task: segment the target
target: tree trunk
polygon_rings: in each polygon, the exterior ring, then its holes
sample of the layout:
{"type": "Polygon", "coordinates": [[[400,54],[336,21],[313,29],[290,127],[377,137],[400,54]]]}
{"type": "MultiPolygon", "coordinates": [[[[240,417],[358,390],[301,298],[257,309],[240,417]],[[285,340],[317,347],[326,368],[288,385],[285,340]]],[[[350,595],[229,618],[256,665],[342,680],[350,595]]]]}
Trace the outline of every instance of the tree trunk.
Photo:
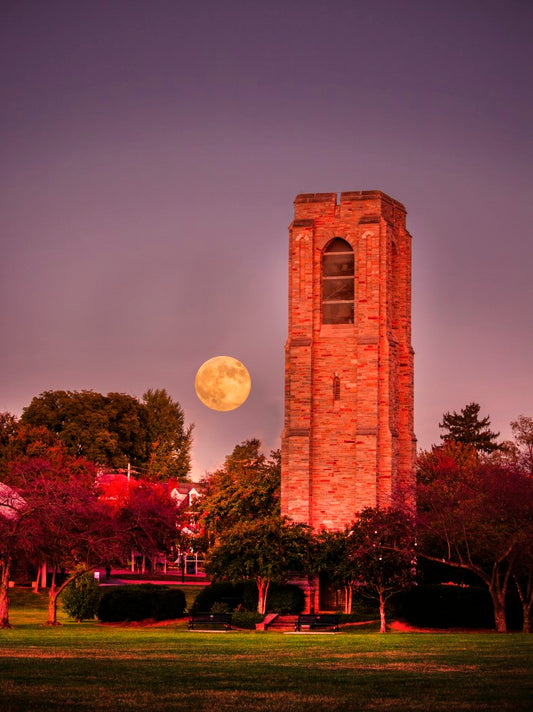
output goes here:
{"type": "Polygon", "coordinates": [[[380,633],[386,633],[386,612],[385,610],[386,600],[382,592],[380,590],[379,595],[379,599],[380,621],[380,633]]]}
{"type": "Polygon", "coordinates": [[[495,625],[496,631],[500,633],[506,633],[507,631],[505,604],[505,591],[499,590],[489,586],[489,591],[492,599],[494,611],[495,625]]]}
{"type": "Polygon", "coordinates": [[[257,579],[258,595],[258,614],[265,615],[266,611],[266,607],[267,597],[269,585],[269,581],[265,581],[264,579],[259,578],[257,579]]]}
{"type": "Polygon", "coordinates": [[[10,628],[9,617],[9,598],[8,593],[9,589],[10,567],[11,560],[8,559],[0,561],[0,628],[10,628]]]}
{"type": "Polygon", "coordinates": [[[351,586],[347,585],[345,588],[345,603],[344,610],[345,614],[349,614],[352,612],[353,590],[351,586]]]}
{"type": "Polygon", "coordinates": [[[61,588],[58,592],[56,589],[56,568],[54,567],[52,571],[52,577],[51,584],[48,596],[48,614],[47,625],[58,625],[57,618],[57,599],[61,588]]]}
{"type": "Polygon", "coordinates": [[[523,623],[522,632],[527,633],[531,633],[531,615],[533,603],[533,575],[528,576],[523,588],[522,587],[518,576],[514,575],[513,577],[518,594],[522,605],[523,617],[523,623]]]}
{"type": "Polygon", "coordinates": [[[531,601],[527,604],[523,604],[523,624],[522,633],[531,633],[531,608],[532,610],[531,601]]]}
{"type": "Polygon", "coordinates": [[[57,588],[55,584],[55,568],[53,572],[51,588],[49,592],[48,615],[47,625],[62,625],[57,622],[57,605],[58,599],[63,590],[73,581],[85,573],[91,570],[90,568],[82,568],[77,570],[57,588]]]}

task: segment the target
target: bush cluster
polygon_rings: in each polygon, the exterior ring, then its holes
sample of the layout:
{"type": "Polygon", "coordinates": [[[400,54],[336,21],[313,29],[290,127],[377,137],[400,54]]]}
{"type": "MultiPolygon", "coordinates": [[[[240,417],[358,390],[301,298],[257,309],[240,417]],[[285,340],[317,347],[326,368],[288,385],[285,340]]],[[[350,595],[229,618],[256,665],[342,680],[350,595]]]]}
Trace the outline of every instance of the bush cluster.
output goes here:
{"type": "Polygon", "coordinates": [[[148,619],[163,620],[178,618],[183,615],[186,605],[185,595],[181,589],[173,586],[165,586],[146,584],[114,587],[106,590],[101,597],[97,613],[100,621],[105,622],[139,621],[148,619]]]}
{"type": "Polygon", "coordinates": [[[94,619],[96,615],[100,598],[100,590],[98,582],[95,580],[93,572],[88,572],[83,574],[69,584],[64,591],[62,595],[62,601],[63,607],[69,617],[78,621],[94,619]]]}
{"type": "Polygon", "coordinates": [[[422,627],[445,628],[492,628],[494,624],[493,607],[488,590],[482,587],[450,585],[438,585],[420,585],[402,594],[398,603],[398,611],[410,624],[422,627]]]}
{"type": "MultiPolygon", "coordinates": [[[[258,595],[256,583],[248,580],[234,584],[227,582],[219,582],[213,583],[203,589],[196,598],[193,605],[193,612],[204,612],[213,610],[214,604],[226,604],[231,612],[237,609],[252,612],[257,611],[258,595]]],[[[267,599],[267,611],[283,614],[295,614],[303,611],[305,603],[304,592],[297,586],[292,584],[278,585],[270,584],[267,599]]]]}
{"type": "Polygon", "coordinates": [[[244,629],[255,629],[256,624],[261,622],[264,617],[256,612],[241,610],[233,611],[232,620],[232,626],[244,629]]]}

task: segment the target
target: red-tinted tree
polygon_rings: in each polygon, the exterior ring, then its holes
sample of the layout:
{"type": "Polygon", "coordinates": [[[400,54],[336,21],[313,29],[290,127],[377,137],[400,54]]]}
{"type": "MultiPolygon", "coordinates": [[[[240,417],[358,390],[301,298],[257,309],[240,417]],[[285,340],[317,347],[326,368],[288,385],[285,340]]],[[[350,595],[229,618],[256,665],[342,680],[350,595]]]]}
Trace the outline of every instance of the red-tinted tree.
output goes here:
{"type": "Polygon", "coordinates": [[[414,521],[410,514],[402,510],[393,508],[387,509],[377,507],[364,509],[351,527],[350,538],[350,549],[353,559],[359,570],[360,581],[363,586],[363,592],[378,601],[380,614],[380,633],[386,633],[386,607],[389,600],[393,595],[410,586],[414,580],[416,551],[415,546],[415,530],[414,521]]]}
{"type": "Polygon", "coordinates": [[[29,541],[27,537],[27,531],[24,527],[24,521],[27,515],[27,504],[17,491],[0,482],[0,628],[10,627],[9,620],[9,606],[8,589],[12,564],[15,554],[29,545],[29,541]]]}
{"type": "Polygon", "coordinates": [[[128,547],[151,559],[155,554],[169,553],[176,539],[178,522],[176,504],[169,494],[167,490],[160,485],[145,481],[138,481],[131,485],[127,498],[117,508],[115,516],[120,533],[121,540],[128,547]]]}
{"type": "Polygon", "coordinates": [[[393,595],[411,584],[414,576],[415,545],[414,521],[411,515],[399,509],[386,509],[377,507],[364,509],[353,523],[342,532],[322,532],[317,535],[315,560],[319,572],[326,572],[331,581],[343,587],[345,592],[345,613],[351,613],[353,591],[357,588],[365,595],[376,600],[379,604],[380,618],[380,632],[386,632],[386,604],[393,595]]]}
{"type": "Polygon", "coordinates": [[[473,572],[487,585],[493,604],[496,630],[504,633],[507,629],[505,602],[512,575],[517,574],[521,555],[524,551],[525,533],[532,526],[533,479],[522,472],[499,463],[479,459],[473,455],[471,448],[464,448],[454,443],[422,454],[419,460],[419,478],[418,493],[420,548],[419,554],[430,560],[443,562],[455,568],[473,572]]]}
{"type": "Polygon", "coordinates": [[[57,624],[57,603],[59,595],[72,580],[101,563],[103,554],[108,549],[109,543],[115,541],[116,533],[110,508],[98,499],[94,483],[96,471],[91,464],[77,458],[72,458],[59,449],[47,459],[37,458],[25,458],[13,461],[10,470],[10,483],[27,504],[19,528],[19,540],[14,542],[19,550],[25,541],[25,556],[38,561],[45,560],[52,570],[52,580],[49,593],[48,624],[57,624]],[[60,568],[69,572],[62,585],[56,585],[56,574],[60,568]]]}

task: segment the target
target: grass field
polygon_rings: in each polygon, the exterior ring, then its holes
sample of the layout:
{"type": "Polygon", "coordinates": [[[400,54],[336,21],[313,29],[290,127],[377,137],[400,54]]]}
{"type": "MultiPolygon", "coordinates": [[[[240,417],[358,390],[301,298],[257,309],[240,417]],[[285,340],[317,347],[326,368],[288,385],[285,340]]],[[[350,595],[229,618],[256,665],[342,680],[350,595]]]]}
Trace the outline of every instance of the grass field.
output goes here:
{"type": "Polygon", "coordinates": [[[533,637],[520,634],[394,633],[383,635],[351,626],[339,634],[299,635],[252,632],[207,633],[187,632],[185,620],[161,626],[109,626],[91,622],[76,624],[59,615],[63,625],[56,628],[44,627],[46,595],[14,591],[11,615],[12,629],[0,630],[0,709],[6,712],[16,710],[187,710],[203,712],[252,711],[264,712],[379,710],[383,712],[403,710],[445,711],[476,710],[530,710],[533,697],[533,637]]]}

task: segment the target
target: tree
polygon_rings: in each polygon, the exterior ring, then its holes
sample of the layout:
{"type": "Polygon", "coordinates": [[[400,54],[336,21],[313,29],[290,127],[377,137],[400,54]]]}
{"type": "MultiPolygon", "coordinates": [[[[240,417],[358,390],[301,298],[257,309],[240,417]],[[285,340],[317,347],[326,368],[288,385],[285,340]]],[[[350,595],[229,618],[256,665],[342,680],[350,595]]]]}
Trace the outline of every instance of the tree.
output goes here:
{"type": "Polygon", "coordinates": [[[102,467],[114,468],[125,468],[128,464],[145,471],[150,479],[159,481],[171,478],[185,480],[190,469],[190,450],[192,438],[192,426],[185,427],[184,415],[180,405],[169,397],[165,390],[147,390],[141,402],[132,396],[119,393],[109,393],[105,396],[93,391],[47,391],[34,398],[24,410],[21,419],[21,425],[45,428],[62,442],[71,456],[81,456],[102,467]]]}
{"type": "MultiPolygon", "coordinates": [[[[4,586],[8,584],[4,575],[16,557],[36,562],[44,560],[51,565],[53,576],[49,594],[48,623],[56,624],[57,599],[67,583],[98,562],[98,557],[102,547],[103,532],[110,531],[106,524],[110,519],[108,508],[98,501],[94,486],[95,470],[93,465],[78,458],[71,458],[62,447],[49,449],[48,457],[21,457],[10,462],[7,477],[12,501],[22,502],[14,516],[3,517],[2,526],[1,566],[3,574],[0,589],[0,601],[6,597],[4,586]],[[59,567],[68,567],[72,572],[63,585],[56,586],[55,573],[59,567]]],[[[2,625],[8,625],[7,604],[3,605],[2,625]]]]}
{"type": "Polygon", "coordinates": [[[522,532],[522,539],[519,546],[513,574],[513,580],[522,606],[523,620],[523,633],[531,633],[531,629],[533,605],[533,510],[522,532]]]}
{"type": "Polygon", "coordinates": [[[20,551],[22,541],[26,541],[28,547],[24,555],[38,561],[46,561],[52,572],[52,579],[48,594],[48,624],[57,625],[57,603],[60,595],[67,585],[85,572],[100,564],[106,538],[114,539],[115,533],[109,507],[98,499],[94,484],[96,471],[92,464],[78,458],[72,458],[62,450],[56,453],[51,453],[48,459],[38,458],[22,458],[11,463],[10,480],[26,503],[24,526],[20,528],[25,537],[17,542],[20,551]],[[57,586],[56,575],[59,569],[69,571],[65,581],[57,586]]]}
{"type": "Polygon", "coordinates": [[[450,443],[421,455],[421,474],[418,487],[418,521],[421,545],[418,553],[428,559],[476,574],[487,585],[493,603],[495,623],[497,632],[506,632],[505,601],[512,575],[516,572],[520,554],[525,545],[524,531],[530,531],[532,521],[533,479],[519,471],[496,462],[472,459],[472,446],[466,446],[466,451],[460,459],[461,447],[455,443],[450,443]]]}
{"type": "Polygon", "coordinates": [[[415,530],[413,518],[403,510],[391,508],[365,508],[353,524],[350,533],[350,547],[351,555],[359,570],[359,577],[366,595],[378,600],[380,613],[380,633],[386,633],[386,604],[393,595],[411,585],[414,579],[416,550],[415,545],[415,530]]]}
{"type": "Polygon", "coordinates": [[[310,539],[307,527],[291,523],[285,518],[276,515],[263,519],[243,519],[224,531],[207,554],[205,566],[207,573],[216,580],[221,579],[235,582],[245,579],[255,580],[258,591],[258,614],[265,615],[268,590],[271,583],[282,583],[286,581],[291,571],[300,571],[305,569],[310,543],[310,539]]]}
{"type": "Polygon", "coordinates": [[[516,454],[518,466],[533,476],[533,418],[521,415],[515,420],[510,423],[516,447],[516,454]]]}
{"type": "Polygon", "coordinates": [[[157,481],[162,481],[170,479],[186,480],[190,471],[191,463],[190,455],[193,425],[186,426],[182,407],[168,395],[165,389],[149,389],[143,396],[142,400],[145,412],[147,435],[147,440],[149,447],[147,467],[147,478],[157,481]]]}
{"type": "Polygon", "coordinates": [[[160,485],[145,481],[138,481],[129,491],[128,497],[119,505],[116,516],[121,539],[129,550],[133,549],[145,556],[152,557],[156,554],[169,552],[177,537],[177,513],[176,504],[167,491],[160,485]]]}
{"type": "Polygon", "coordinates": [[[360,571],[357,563],[353,558],[350,537],[350,527],[342,531],[321,530],[316,536],[314,544],[312,560],[314,573],[325,573],[330,581],[344,590],[344,611],[347,615],[352,612],[353,589],[358,585],[360,578],[360,571]]]}
{"type": "Polygon", "coordinates": [[[100,591],[98,582],[95,578],[93,572],[84,570],[83,574],[69,584],[65,589],[63,596],[63,607],[69,616],[79,622],[86,619],[93,619],[96,614],[100,597],[100,591]]]}
{"type": "Polygon", "coordinates": [[[490,420],[489,416],[479,419],[480,404],[473,402],[466,406],[458,413],[454,411],[453,413],[447,412],[443,415],[442,423],[439,423],[439,428],[446,430],[445,434],[440,436],[444,442],[454,441],[456,442],[474,446],[477,451],[488,453],[493,452],[501,447],[494,441],[499,437],[499,433],[495,433],[490,430],[490,420]]]}
{"type": "Polygon", "coordinates": [[[205,529],[208,538],[211,543],[225,531],[245,520],[254,519],[266,519],[280,515],[279,492],[281,479],[280,456],[279,450],[272,452],[269,458],[261,453],[261,442],[256,439],[250,439],[236,446],[231,454],[226,459],[223,467],[212,474],[204,481],[205,493],[195,504],[195,508],[199,515],[199,525],[205,529]]]}
{"type": "Polygon", "coordinates": [[[325,572],[334,583],[343,587],[345,592],[345,613],[351,613],[353,592],[357,588],[370,598],[378,599],[380,614],[380,632],[386,632],[386,605],[391,596],[410,585],[414,576],[415,546],[414,521],[411,516],[402,510],[393,508],[387,509],[377,507],[364,509],[352,524],[343,531],[322,531],[317,536],[316,542],[315,565],[318,573],[325,572]]]}
{"type": "Polygon", "coordinates": [[[27,508],[27,503],[15,490],[0,482],[0,628],[10,628],[9,617],[9,606],[8,589],[12,562],[17,551],[30,544],[28,538],[24,536],[24,528],[21,529],[21,523],[24,519],[27,508]]]}
{"type": "Polygon", "coordinates": [[[112,468],[125,467],[128,462],[141,463],[145,460],[146,443],[142,431],[142,407],[135,398],[121,394],[111,394],[107,396],[89,390],[77,391],[47,391],[32,399],[30,405],[23,409],[21,420],[23,424],[46,427],[62,442],[72,456],[83,457],[94,463],[112,468]]]}
{"type": "Polygon", "coordinates": [[[12,455],[12,443],[17,433],[17,420],[15,416],[7,412],[2,412],[0,415],[0,481],[3,480],[10,460],[12,455]]]}

